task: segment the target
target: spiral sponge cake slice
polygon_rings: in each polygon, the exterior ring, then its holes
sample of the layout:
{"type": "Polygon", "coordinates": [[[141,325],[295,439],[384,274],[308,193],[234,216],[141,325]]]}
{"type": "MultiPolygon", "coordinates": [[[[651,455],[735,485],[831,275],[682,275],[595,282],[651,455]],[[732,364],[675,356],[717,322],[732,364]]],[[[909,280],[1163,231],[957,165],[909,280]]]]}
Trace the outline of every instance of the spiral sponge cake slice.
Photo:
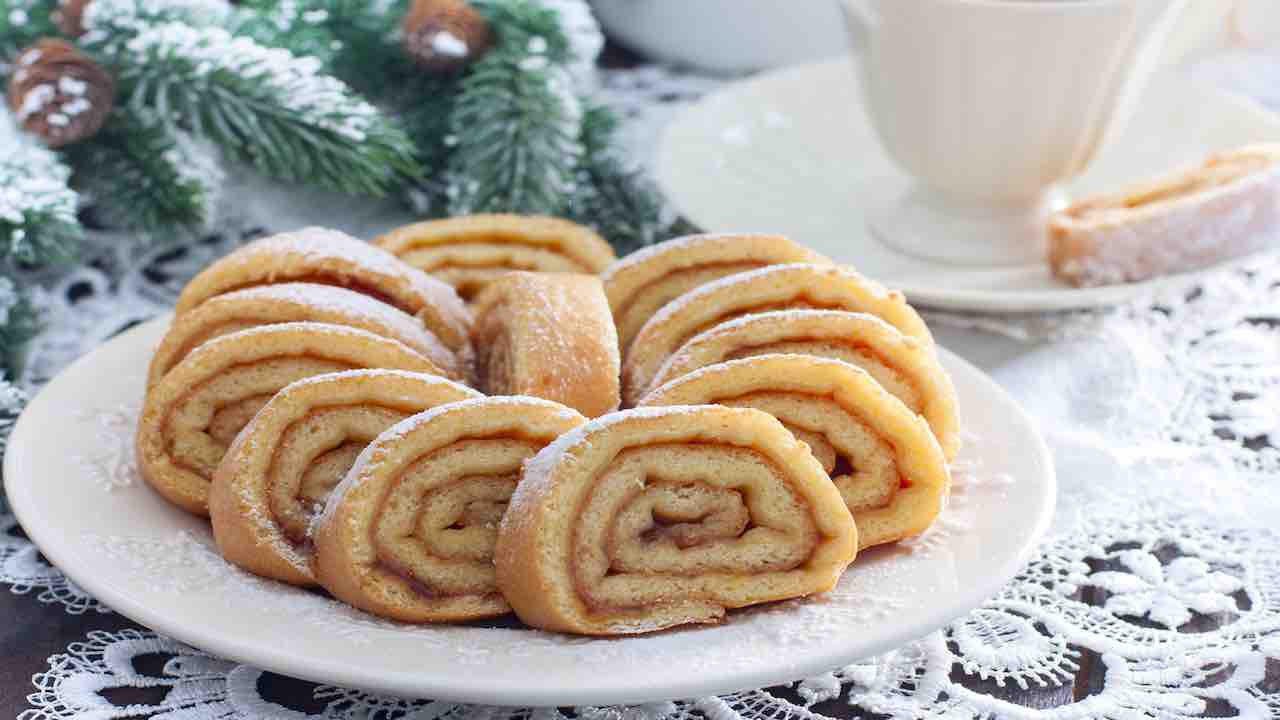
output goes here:
{"type": "Polygon", "coordinates": [[[561,436],[529,462],[503,518],[494,552],[497,584],[522,621],[537,628],[594,635],[643,634],[683,624],[717,622],[730,609],[830,590],[856,555],[857,531],[841,498],[807,448],[773,418],[760,411],[704,405],[637,409],[607,415],[561,436]]]}
{"type": "Polygon", "coordinates": [[[392,368],[440,376],[441,372],[431,361],[403,344],[360,329],[320,323],[302,322],[269,325],[243,330],[210,340],[191,352],[148,391],[139,422],[136,442],[139,470],[148,483],[171,502],[195,514],[207,515],[210,480],[235,436],[278,391],[296,380],[327,373],[362,368],[392,368]]]}
{"type": "Polygon", "coordinates": [[[212,297],[245,288],[291,282],[305,282],[343,287],[378,299],[420,319],[448,348],[465,361],[470,359],[469,332],[471,322],[470,313],[452,287],[406,264],[388,252],[338,231],[313,227],[256,240],[214,262],[193,278],[179,296],[176,308],[178,315],[188,312],[212,297]]]}
{"type": "Polygon", "coordinates": [[[248,288],[215,296],[187,312],[177,315],[152,359],[148,377],[148,386],[154,384],[196,347],[214,338],[251,327],[288,322],[319,322],[359,328],[400,342],[432,361],[444,375],[453,379],[465,379],[466,372],[452,352],[417,319],[383,302],[343,288],[309,283],[285,283],[248,288]]]}
{"type": "Polygon", "coordinates": [[[602,276],[609,302],[616,321],[621,348],[625,353],[645,322],[670,301],[709,282],[737,273],[770,265],[796,263],[830,264],[829,259],[782,236],[758,234],[701,234],[672,239],[634,252],[610,266],[602,276]]]}
{"type": "Polygon", "coordinates": [[[949,494],[950,476],[945,456],[925,421],[882,387],[865,370],[841,361],[802,355],[787,354],[758,356],[711,365],[667,383],[643,398],[643,406],[710,404],[752,408],[770,413],[807,445],[852,513],[857,525],[861,548],[915,536],[928,528],[940,513],[949,494]]]}
{"type": "Polygon", "coordinates": [[[693,337],[665,362],[650,386],[654,388],[716,363],[768,354],[799,354],[844,361],[866,370],[883,387],[927,421],[949,460],[958,452],[961,442],[956,393],[950,377],[935,355],[925,344],[871,314],[829,310],[785,310],[746,315],[723,323],[693,337]]]}
{"type": "Polygon", "coordinates": [[[589,228],[561,218],[501,214],[483,214],[420,222],[398,228],[377,239],[376,244],[410,264],[454,286],[462,297],[471,300],[492,281],[509,271],[529,271],[598,274],[617,258],[605,240],[589,228]]]}
{"type": "Polygon", "coordinates": [[[649,390],[663,363],[692,337],[721,323],[751,314],[779,310],[802,309],[822,309],[869,313],[887,322],[933,351],[933,339],[924,322],[900,292],[889,290],[849,268],[808,264],[789,264],[772,266],[728,276],[688,292],[666,305],[645,323],[623,360],[623,400],[632,406],[649,390]]]}
{"type": "Polygon", "coordinates": [[[316,583],[312,568],[311,523],[332,490],[347,474],[359,453],[380,433],[405,418],[447,403],[480,397],[480,393],[440,377],[397,370],[367,368],[308,377],[285,386],[260,410],[233,442],[213,475],[209,507],[214,536],[225,559],[255,574],[307,587],[316,583]]]}
{"type": "Polygon", "coordinates": [[[591,418],[618,409],[620,363],[614,326],[599,278],[582,274],[511,272],[494,281],[475,301],[476,320],[473,337],[477,355],[477,372],[482,388],[491,395],[530,395],[563,403],[591,418]]]}
{"type": "Polygon", "coordinates": [[[496,397],[455,402],[403,420],[377,437],[356,461],[351,471],[333,493],[315,526],[316,574],[323,586],[340,599],[369,612],[407,622],[446,622],[489,617],[509,612],[509,605],[497,588],[492,553],[499,526],[526,460],[559,436],[586,421],[579,413],[556,403],[532,397],[496,397]]]}

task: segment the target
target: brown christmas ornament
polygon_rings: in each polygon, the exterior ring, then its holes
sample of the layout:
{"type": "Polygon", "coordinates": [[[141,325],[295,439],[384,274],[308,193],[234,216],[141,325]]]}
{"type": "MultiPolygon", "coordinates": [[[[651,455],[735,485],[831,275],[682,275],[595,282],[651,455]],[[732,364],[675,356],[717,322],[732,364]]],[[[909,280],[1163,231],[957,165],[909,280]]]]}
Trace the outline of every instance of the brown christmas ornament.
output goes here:
{"type": "Polygon", "coordinates": [[[68,42],[46,38],[25,49],[15,61],[7,92],[8,104],[17,122],[26,130],[39,137],[49,147],[61,147],[92,136],[99,131],[113,108],[115,87],[113,79],[108,73],[68,42]]]}
{"type": "Polygon", "coordinates": [[[415,0],[402,22],[404,48],[419,66],[431,72],[440,73],[454,72],[461,69],[479,57],[492,45],[493,37],[488,24],[475,8],[464,0],[415,0]]]}
{"type": "Polygon", "coordinates": [[[78,38],[84,34],[83,16],[86,8],[93,0],[60,0],[57,8],[52,15],[52,19],[62,33],[72,38],[78,38]]]}

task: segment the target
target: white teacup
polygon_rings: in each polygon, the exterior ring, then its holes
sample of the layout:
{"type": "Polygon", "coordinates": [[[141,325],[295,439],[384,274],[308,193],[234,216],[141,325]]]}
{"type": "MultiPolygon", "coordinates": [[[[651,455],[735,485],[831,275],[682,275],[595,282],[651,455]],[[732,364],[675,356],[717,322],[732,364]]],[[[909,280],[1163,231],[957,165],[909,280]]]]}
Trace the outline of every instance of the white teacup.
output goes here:
{"type": "Polygon", "coordinates": [[[843,0],[860,63],[865,100],[873,125],[889,155],[918,181],[916,188],[872,211],[870,223],[878,239],[904,252],[931,260],[972,265],[1013,265],[1042,261],[1045,216],[1064,201],[1058,184],[1084,171],[1110,133],[1123,121],[1159,59],[1161,47],[1188,0],[843,0]]]}

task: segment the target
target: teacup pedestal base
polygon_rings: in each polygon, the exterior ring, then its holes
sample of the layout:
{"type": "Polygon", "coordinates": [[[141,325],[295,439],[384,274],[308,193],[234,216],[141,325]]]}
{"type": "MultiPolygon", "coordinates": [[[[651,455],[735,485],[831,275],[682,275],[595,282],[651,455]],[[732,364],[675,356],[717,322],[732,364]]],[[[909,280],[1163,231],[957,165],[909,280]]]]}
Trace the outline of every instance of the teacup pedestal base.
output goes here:
{"type": "Polygon", "coordinates": [[[943,194],[921,186],[914,186],[907,190],[872,199],[867,217],[868,228],[878,241],[897,251],[920,259],[955,265],[982,267],[1007,267],[1044,263],[1048,215],[1066,204],[1065,194],[1056,187],[1037,197],[1016,201],[1001,202],[943,194]]]}

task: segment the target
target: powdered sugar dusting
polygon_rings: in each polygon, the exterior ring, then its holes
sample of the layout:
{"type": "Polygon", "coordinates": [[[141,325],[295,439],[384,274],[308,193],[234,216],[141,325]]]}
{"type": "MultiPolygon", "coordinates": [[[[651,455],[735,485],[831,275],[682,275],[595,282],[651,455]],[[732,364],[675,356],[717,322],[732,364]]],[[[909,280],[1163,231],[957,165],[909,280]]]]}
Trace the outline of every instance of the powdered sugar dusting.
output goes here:
{"type": "Polygon", "coordinates": [[[300,335],[317,334],[333,336],[343,336],[371,340],[378,343],[393,343],[410,352],[407,347],[397,341],[354,327],[311,321],[300,321],[259,326],[245,329],[217,338],[191,351],[193,356],[202,352],[217,352],[209,348],[217,348],[221,342],[228,342],[228,338],[239,338],[242,343],[244,338],[275,335],[300,335]]]}
{"type": "Polygon", "coordinates": [[[380,276],[397,286],[412,290],[418,296],[417,302],[426,305],[442,305],[438,309],[450,316],[466,318],[468,313],[453,288],[404,262],[387,251],[338,231],[319,227],[309,227],[297,231],[279,234],[257,240],[219,262],[254,268],[263,264],[263,256],[295,255],[318,267],[336,262],[353,273],[362,272],[380,276]]]}
{"type": "Polygon", "coordinates": [[[136,485],[140,479],[134,452],[134,438],[141,409],[138,403],[129,403],[116,407],[94,411],[79,410],[73,415],[77,420],[92,424],[100,449],[73,456],[88,477],[103,490],[111,491],[136,485]]]}
{"type": "Polygon", "coordinates": [[[443,377],[399,369],[383,368],[362,368],[334,372],[304,378],[291,383],[286,389],[305,386],[329,384],[339,379],[350,378],[375,378],[393,376],[433,385],[451,386],[466,391],[470,390],[466,387],[456,382],[443,377]]]}
{"type": "Polygon", "coordinates": [[[612,277],[625,270],[651,261],[672,252],[679,252],[696,246],[742,236],[735,233],[706,233],[682,236],[642,248],[630,253],[617,261],[601,277],[607,282],[612,277]]]}
{"type": "Polygon", "coordinates": [[[227,298],[268,299],[287,301],[295,304],[321,308],[340,313],[411,327],[420,325],[410,315],[366,295],[344,288],[313,283],[282,283],[247,288],[229,293],[223,296],[227,298]]]}
{"type": "MultiPolygon", "coordinates": [[[[957,536],[973,532],[975,516],[985,509],[981,505],[1000,504],[1006,493],[1006,489],[1016,482],[1011,475],[988,471],[980,458],[962,456],[950,464],[951,485],[949,493],[944,499],[944,506],[935,522],[922,535],[899,542],[899,546],[913,553],[926,553],[941,549],[953,543],[957,536]]],[[[980,445],[980,439],[970,433],[964,433],[962,440],[963,446],[971,448],[980,445]]]]}
{"type": "MultiPolygon", "coordinates": [[[[766,354],[721,362],[698,368],[682,375],[663,386],[664,394],[672,392],[689,385],[703,382],[707,379],[719,375],[732,375],[739,368],[750,368],[777,358],[801,358],[807,364],[814,367],[829,366],[839,366],[865,375],[866,371],[861,368],[836,360],[814,356],[800,356],[784,354],[766,354]]],[[[740,392],[739,388],[729,388],[730,392],[740,392]]],[[[648,398],[641,398],[641,402],[646,402],[648,398]]]]}
{"type": "Polygon", "coordinates": [[[419,345],[431,352],[431,360],[449,353],[437,337],[418,320],[398,308],[358,292],[339,287],[309,283],[282,283],[252,287],[228,293],[221,297],[227,300],[243,299],[250,300],[260,299],[285,302],[298,306],[318,309],[333,315],[347,316],[361,320],[367,325],[386,327],[400,337],[411,338],[419,345]]]}
{"type": "Polygon", "coordinates": [[[1090,286],[1139,281],[1161,275],[1194,270],[1213,263],[1273,246],[1280,234],[1280,145],[1259,144],[1212,156],[1203,163],[1118,192],[1085,199],[1050,218],[1050,260],[1056,274],[1081,285],[1090,286]]]}
{"type": "Polygon", "coordinates": [[[669,302],[650,317],[631,342],[625,374],[628,402],[634,402],[661,369],[661,365],[692,335],[723,320],[745,314],[768,305],[801,305],[813,302],[824,306],[870,311],[888,321],[904,333],[932,345],[932,338],[926,325],[900,292],[890,291],[847,267],[799,263],[767,266],[727,276],[700,286],[669,302]]]}
{"type": "Polygon", "coordinates": [[[686,308],[706,304],[710,296],[721,294],[735,294],[743,286],[776,276],[794,276],[806,284],[819,283],[826,278],[838,275],[851,275],[861,279],[859,275],[850,270],[838,267],[827,267],[804,263],[793,263],[767,266],[726,276],[702,285],[667,303],[647,322],[645,326],[656,325],[668,321],[671,317],[684,312],[686,308]]]}
{"type": "Polygon", "coordinates": [[[575,411],[558,403],[530,396],[495,396],[473,398],[440,405],[404,419],[384,431],[360,452],[348,473],[331,494],[323,510],[314,516],[309,531],[312,535],[320,525],[330,522],[337,509],[341,499],[357,481],[360,473],[368,466],[378,462],[376,457],[386,445],[393,443],[444,415],[480,407],[509,407],[515,416],[519,410],[537,406],[554,411],[558,417],[570,422],[582,419],[580,414],[575,411]]]}
{"type": "Polygon", "coordinates": [[[618,380],[621,362],[615,326],[598,279],[524,272],[508,274],[491,285],[476,303],[476,345],[490,347],[479,351],[491,366],[483,371],[490,392],[529,393],[563,402],[591,417],[618,409],[618,380]],[[515,356],[510,361],[519,366],[528,361],[534,369],[512,376],[516,368],[493,369],[492,362],[507,349],[515,356]]]}
{"type": "Polygon", "coordinates": [[[878,297],[889,297],[889,291],[882,286],[848,267],[815,265],[810,263],[789,263],[771,265],[727,276],[705,284],[687,294],[685,297],[723,292],[728,288],[732,288],[776,276],[795,280],[809,284],[819,284],[831,278],[840,277],[853,280],[862,285],[878,297]]]}
{"type": "Polygon", "coordinates": [[[566,420],[575,420],[581,416],[570,408],[555,402],[531,396],[491,396],[470,399],[442,405],[399,422],[380,435],[376,443],[389,442],[415,431],[422,426],[445,414],[465,411],[471,408],[496,406],[507,407],[513,410],[535,406],[552,410],[560,417],[566,420]]]}
{"type": "Polygon", "coordinates": [[[214,273],[214,283],[234,283],[241,286],[265,279],[267,283],[287,281],[289,277],[278,277],[280,270],[296,263],[304,274],[309,270],[352,278],[365,279],[404,311],[424,316],[431,330],[454,351],[468,352],[470,347],[466,337],[471,321],[470,313],[453,288],[404,262],[391,253],[338,231],[316,227],[309,228],[259,239],[225,257],[205,272],[214,273]]]}
{"type": "MultiPolygon", "coordinates": [[[[731,319],[718,324],[713,328],[704,332],[708,335],[713,333],[717,334],[739,330],[761,322],[772,320],[786,321],[791,319],[796,321],[812,318],[829,318],[834,320],[854,316],[859,317],[862,321],[882,324],[887,328],[893,327],[877,316],[867,313],[853,312],[842,310],[808,309],[784,309],[751,314],[731,319]]],[[[912,338],[903,338],[908,341],[912,338]]]]}
{"type": "Polygon", "coordinates": [[[400,260],[389,252],[336,230],[314,226],[256,240],[241,251],[227,257],[239,257],[243,264],[256,264],[258,253],[283,253],[296,254],[319,261],[336,259],[365,270],[414,282],[429,277],[400,260]]]}
{"type": "Polygon", "coordinates": [[[544,448],[525,464],[524,473],[524,482],[537,482],[549,476],[562,457],[575,447],[582,444],[589,444],[591,436],[601,432],[616,424],[635,419],[645,419],[668,418],[683,416],[687,417],[705,411],[707,406],[690,406],[673,405],[669,406],[635,408],[612,413],[593,419],[562,435],[544,448]]]}
{"type": "Polygon", "coordinates": [[[220,581],[223,575],[230,567],[217,552],[210,533],[206,532],[178,531],[166,537],[83,535],[82,540],[84,546],[150,584],[150,591],[166,593],[182,593],[200,590],[220,581]]]}

